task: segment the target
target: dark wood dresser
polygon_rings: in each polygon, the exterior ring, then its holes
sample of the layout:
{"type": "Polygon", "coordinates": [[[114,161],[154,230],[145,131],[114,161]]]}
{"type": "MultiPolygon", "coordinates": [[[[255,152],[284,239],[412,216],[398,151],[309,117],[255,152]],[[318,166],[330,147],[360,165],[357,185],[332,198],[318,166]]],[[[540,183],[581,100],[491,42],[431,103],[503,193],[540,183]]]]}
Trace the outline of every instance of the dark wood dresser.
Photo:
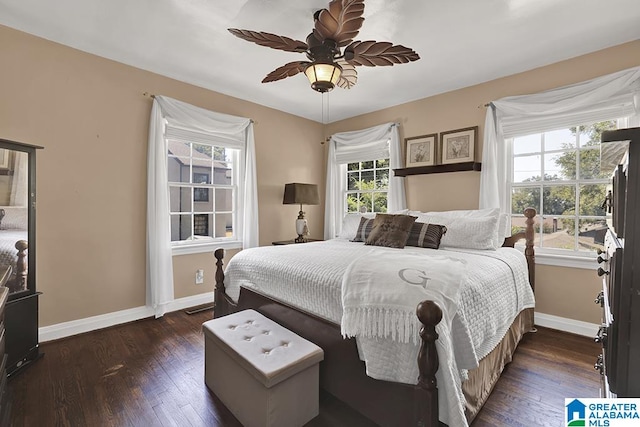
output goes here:
{"type": "Polygon", "coordinates": [[[601,154],[602,162],[616,162],[609,190],[605,201],[608,227],[603,251],[599,251],[598,258],[599,263],[598,274],[603,280],[602,290],[595,301],[603,307],[602,325],[595,340],[602,344],[602,352],[598,357],[595,366],[600,372],[602,377],[601,397],[640,397],[640,269],[640,180],[640,127],[602,132],[601,154]]]}

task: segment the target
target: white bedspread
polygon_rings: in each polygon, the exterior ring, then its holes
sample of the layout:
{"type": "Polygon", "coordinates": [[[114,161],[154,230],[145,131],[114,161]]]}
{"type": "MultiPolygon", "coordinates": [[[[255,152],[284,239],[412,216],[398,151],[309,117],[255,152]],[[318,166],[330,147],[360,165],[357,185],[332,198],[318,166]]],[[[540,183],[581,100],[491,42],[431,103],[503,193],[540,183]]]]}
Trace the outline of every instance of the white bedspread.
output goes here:
{"type": "MultiPolygon", "coordinates": [[[[232,258],[227,267],[225,281],[227,294],[237,302],[241,285],[290,304],[340,325],[342,317],[342,280],[350,264],[359,259],[363,262],[369,257],[403,253],[415,254],[427,257],[431,255],[445,256],[464,261],[468,268],[459,293],[458,310],[452,322],[450,331],[439,330],[439,334],[450,333],[454,357],[443,347],[443,341],[438,340],[438,352],[441,359],[441,368],[438,373],[439,387],[441,391],[440,407],[441,421],[451,425],[449,419],[457,425],[464,406],[460,383],[465,369],[471,369],[498,344],[519,312],[534,305],[534,295],[528,283],[527,265],[523,254],[516,249],[504,248],[494,251],[429,249],[410,247],[399,249],[371,246],[340,239],[302,244],[254,248],[241,251],[232,258]],[[448,382],[442,376],[442,370],[455,365],[459,372],[452,372],[448,382]]],[[[361,358],[366,362],[367,374],[374,378],[416,384],[418,375],[417,360],[418,346],[413,343],[401,343],[386,339],[364,339],[357,337],[357,343],[361,358]]]]}

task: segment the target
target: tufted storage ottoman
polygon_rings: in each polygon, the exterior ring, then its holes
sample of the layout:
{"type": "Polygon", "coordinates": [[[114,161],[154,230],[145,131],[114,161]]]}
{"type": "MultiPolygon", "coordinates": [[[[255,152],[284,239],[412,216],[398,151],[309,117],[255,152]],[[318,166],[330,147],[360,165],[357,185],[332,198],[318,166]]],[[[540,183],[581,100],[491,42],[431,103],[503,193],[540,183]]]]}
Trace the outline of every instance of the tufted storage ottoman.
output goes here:
{"type": "Polygon", "coordinates": [[[246,310],[205,322],[203,328],[205,339],[205,382],[245,427],[263,426],[301,426],[319,414],[318,363],[324,359],[324,350],[253,310],[246,310]]]}

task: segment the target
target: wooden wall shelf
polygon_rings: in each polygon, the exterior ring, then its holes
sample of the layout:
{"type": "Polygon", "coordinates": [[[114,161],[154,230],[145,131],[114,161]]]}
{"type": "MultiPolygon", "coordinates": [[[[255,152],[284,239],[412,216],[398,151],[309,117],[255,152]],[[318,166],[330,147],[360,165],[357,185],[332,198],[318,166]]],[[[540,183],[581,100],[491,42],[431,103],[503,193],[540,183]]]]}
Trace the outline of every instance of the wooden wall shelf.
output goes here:
{"type": "Polygon", "coordinates": [[[393,169],[395,176],[399,177],[403,177],[411,175],[455,172],[466,171],[481,171],[481,163],[477,162],[464,162],[466,163],[447,164],[430,166],[426,166],[405,168],[393,169]]]}

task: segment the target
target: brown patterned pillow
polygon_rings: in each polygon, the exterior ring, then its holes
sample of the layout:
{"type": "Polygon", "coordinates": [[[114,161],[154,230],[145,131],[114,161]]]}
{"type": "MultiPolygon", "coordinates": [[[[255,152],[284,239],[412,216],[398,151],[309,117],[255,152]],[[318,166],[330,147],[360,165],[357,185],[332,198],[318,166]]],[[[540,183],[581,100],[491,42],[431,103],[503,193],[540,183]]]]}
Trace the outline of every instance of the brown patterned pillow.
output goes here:
{"type": "Polygon", "coordinates": [[[446,226],[436,224],[424,223],[419,223],[415,222],[410,231],[406,246],[411,246],[435,249],[439,248],[441,239],[447,230],[446,226]]]}
{"type": "Polygon", "coordinates": [[[372,229],[375,218],[368,218],[363,216],[360,220],[360,223],[357,230],[355,237],[351,242],[365,242],[367,239],[372,229]]]}
{"type": "Polygon", "coordinates": [[[377,214],[373,222],[373,227],[368,237],[365,242],[365,245],[384,246],[394,248],[403,248],[406,244],[411,228],[417,217],[404,215],[377,214]]]}

